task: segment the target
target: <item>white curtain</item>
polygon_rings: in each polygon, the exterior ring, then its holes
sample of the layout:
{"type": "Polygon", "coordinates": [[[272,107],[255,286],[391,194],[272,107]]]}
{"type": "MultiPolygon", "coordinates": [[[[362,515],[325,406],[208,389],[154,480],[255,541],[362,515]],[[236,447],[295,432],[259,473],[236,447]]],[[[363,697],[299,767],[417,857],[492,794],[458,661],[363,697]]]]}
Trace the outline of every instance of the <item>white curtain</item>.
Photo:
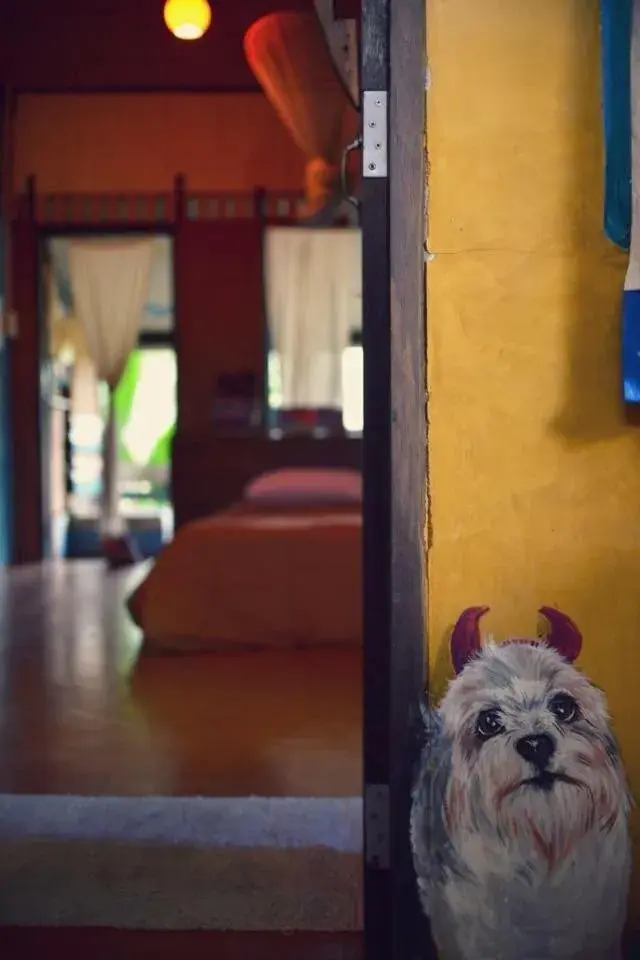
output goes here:
{"type": "Polygon", "coordinates": [[[357,228],[323,229],[284,227],[267,229],[265,240],[265,281],[268,323],[272,347],[280,358],[283,407],[323,407],[342,408],[342,352],[348,346],[351,330],[361,330],[362,318],[361,278],[361,234],[357,228]]]}
{"type": "Polygon", "coordinates": [[[153,238],[71,241],[69,245],[69,274],[76,314],[84,328],[88,351],[98,379],[106,382],[109,388],[109,411],[103,442],[103,490],[101,523],[103,536],[117,536],[123,532],[123,523],[118,507],[117,462],[118,440],[113,404],[113,393],[124,371],[130,354],[136,343],[149,285],[154,245],[153,238]]]}

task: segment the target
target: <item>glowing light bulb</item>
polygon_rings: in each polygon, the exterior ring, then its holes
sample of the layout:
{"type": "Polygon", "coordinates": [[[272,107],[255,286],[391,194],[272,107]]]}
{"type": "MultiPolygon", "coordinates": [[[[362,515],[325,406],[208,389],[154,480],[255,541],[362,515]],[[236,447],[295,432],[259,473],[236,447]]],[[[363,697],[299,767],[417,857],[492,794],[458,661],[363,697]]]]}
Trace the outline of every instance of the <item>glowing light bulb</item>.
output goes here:
{"type": "Polygon", "coordinates": [[[175,37],[182,40],[195,40],[201,38],[210,26],[212,17],[211,8],[207,0],[166,0],[164,7],[164,18],[166,26],[175,37]]]}

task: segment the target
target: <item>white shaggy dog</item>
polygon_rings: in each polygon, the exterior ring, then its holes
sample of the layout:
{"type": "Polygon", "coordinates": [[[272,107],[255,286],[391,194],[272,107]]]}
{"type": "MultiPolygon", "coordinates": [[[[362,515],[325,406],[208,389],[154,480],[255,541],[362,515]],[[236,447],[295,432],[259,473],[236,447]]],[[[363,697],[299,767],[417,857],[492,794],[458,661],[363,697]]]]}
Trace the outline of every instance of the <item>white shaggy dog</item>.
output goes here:
{"type": "Polygon", "coordinates": [[[579,630],[567,616],[551,608],[541,608],[551,628],[545,641],[511,640],[499,645],[481,644],[478,622],[488,608],[470,608],[461,615],[452,633],[451,650],[456,676],[437,710],[425,711],[426,742],[413,795],[411,838],[421,901],[429,920],[441,960],[619,960],[632,857],[627,822],[630,799],[616,741],[611,731],[605,695],[572,665],[582,646],[579,630]]]}

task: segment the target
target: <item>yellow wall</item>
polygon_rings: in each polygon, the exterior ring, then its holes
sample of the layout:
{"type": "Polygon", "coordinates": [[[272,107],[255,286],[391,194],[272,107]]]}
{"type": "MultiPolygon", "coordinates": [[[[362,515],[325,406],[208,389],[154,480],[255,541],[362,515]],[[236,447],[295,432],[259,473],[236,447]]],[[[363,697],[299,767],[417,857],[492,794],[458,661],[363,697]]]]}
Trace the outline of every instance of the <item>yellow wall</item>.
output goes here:
{"type": "MultiPolygon", "coordinates": [[[[634,792],[640,800],[640,427],[627,425],[620,400],[619,318],[625,259],[602,235],[603,148],[601,130],[598,0],[428,0],[428,45],[431,85],[428,97],[429,206],[428,245],[434,256],[428,267],[430,431],[430,545],[428,561],[432,681],[438,696],[449,673],[447,632],[463,606],[491,604],[484,628],[499,636],[534,631],[540,604],[559,605],[581,625],[585,643],[580,665],[607,693],[634,792]]],[[[633,910],[640,919],[640,890],[633,910]]]]}

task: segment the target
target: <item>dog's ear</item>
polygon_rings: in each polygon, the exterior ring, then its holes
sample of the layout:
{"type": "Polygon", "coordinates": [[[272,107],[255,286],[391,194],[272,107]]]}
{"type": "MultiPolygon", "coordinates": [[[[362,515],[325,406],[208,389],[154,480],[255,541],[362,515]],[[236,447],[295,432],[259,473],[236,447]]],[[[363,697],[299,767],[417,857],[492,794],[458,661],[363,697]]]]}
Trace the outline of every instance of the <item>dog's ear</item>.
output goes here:
{"type": "Polygon", "coordinates": [[[543,615],[549,625],[549,630],[545,639],[547,644],[569,662],[573,663],[579,655],[582,647],[582,636],[575,623],[567,615],[560,611],[549,607],[541,607],[539,613],[543,615]]]}
{"type": "Polygon", "coordinates": [[[452,631],[450,645],[451,657],[455,672],[459,674],[469,660],[476,656],[480,651],[482,646],[479,628],[479,620],[491,609],[486,607],[473,607],[465,609],[459,617],[452,631]]]}

